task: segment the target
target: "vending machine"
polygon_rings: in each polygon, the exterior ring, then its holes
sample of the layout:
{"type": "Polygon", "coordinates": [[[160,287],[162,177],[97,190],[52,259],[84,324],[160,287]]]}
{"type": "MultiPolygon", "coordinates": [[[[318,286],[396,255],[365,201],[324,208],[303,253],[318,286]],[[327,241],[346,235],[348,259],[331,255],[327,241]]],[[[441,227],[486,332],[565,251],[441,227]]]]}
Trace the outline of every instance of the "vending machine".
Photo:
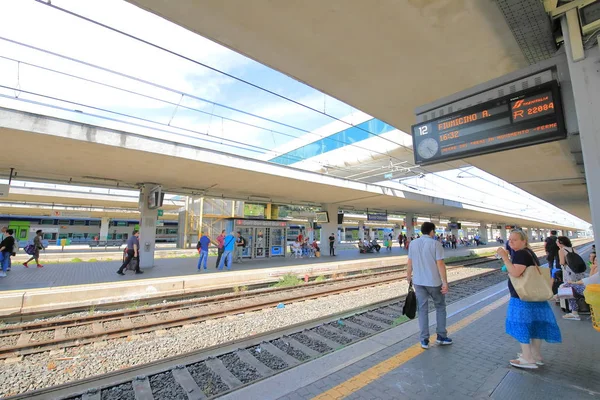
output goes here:
{"type": "Polygon", "coordinates": [[[247,219],[231,218],[227,220],[226,229],[228,233],[232,231],[236,232],[240,232],[247,242],[246,247],[243,252],[243,258],[258,258],[285,257],[286,251],[287,222],[278,220],[247,219]]]}

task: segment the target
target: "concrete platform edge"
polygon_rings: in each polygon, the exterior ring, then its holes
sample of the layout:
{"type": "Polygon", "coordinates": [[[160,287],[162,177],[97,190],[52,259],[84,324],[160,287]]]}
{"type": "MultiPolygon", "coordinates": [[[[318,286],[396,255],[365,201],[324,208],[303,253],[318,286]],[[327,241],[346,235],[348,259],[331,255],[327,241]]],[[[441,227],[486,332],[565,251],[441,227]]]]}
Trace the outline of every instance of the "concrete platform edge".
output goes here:
{"type": "Polygon", "coordinates": [[[216,290],[237,285],[257,284],[271,282],[288,273],[311,277],[334,273],[344,273],[395,266],[405,262],[405,256],[399,256],[382,259],[360,260],[314,264],[275,267],[252,270],[235,271],[212,274],[185,275],[166,278],[141,279],[136,281],[117,282],[53,287],[49,288],[7,291],[0,294],[0,317],[17,315],[21,313],[30,313],[50,311],[63,308],[86,307],[111,303],[144,300],[171,295],[179,295],[194,292],[216,290]]]}

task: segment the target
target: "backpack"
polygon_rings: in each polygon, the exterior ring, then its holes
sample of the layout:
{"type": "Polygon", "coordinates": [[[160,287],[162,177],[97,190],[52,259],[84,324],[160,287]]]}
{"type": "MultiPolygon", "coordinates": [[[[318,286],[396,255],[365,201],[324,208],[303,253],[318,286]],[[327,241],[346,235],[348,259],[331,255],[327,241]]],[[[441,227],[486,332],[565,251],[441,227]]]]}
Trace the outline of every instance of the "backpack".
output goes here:
{"type": "Polygon", "coordinates": [[[577,274],[585,272],[587,268],[587,266],[585,262],[580,255],[574,252],[570,252],[565,249],[567,253],[565,258],[568,265],[572,272],[577,274]]]}

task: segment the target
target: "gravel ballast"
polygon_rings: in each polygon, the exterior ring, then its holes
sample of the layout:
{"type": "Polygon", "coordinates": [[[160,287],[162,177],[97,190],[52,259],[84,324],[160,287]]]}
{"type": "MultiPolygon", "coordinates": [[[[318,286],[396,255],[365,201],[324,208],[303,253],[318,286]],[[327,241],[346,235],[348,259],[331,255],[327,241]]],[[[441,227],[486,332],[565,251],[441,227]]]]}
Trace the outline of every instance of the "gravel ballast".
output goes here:
{"type": "Polygon", "coordinates": [[[135,400],[135,395],[133,387],[131,383],[127,383],[118,386],[103,390],[102,389],[101,396],[101,400],[135,400]]]}
{"type": "Polygon", "coordinates": [[[209,369],[202,361],[198,363],[192,364],[187,367],[188,370],[195,381],[207,396],[213,396],[219,393],[229,390],[229,388],[226,384],[222,382],[221,378],[209,369]]]}
{"type": "Polygon", "coordinates": [[[263,349],[259,346],[255,346],[248,349],[251,354],[261,362],[273,370],[280,370],[288,368],[288,364],[279,358],[274,356],[270,353],[263,349]]]}
{"type": "Polygon", "coordinates": [[[243,383],[248,383],[260,378],[261,376],[253,367],[241,361],[237,355],[233,353],[229,353],[220,357],[219,358],[228,370],[243,383]]]}
{"type": "Polygon", "coordinates": [[[187,396],[181,386],[176,381],[171,373],[172,372],[165,372],[150,377],[149,379],[153,395],[155,400],[187,400],[187,396]]]}

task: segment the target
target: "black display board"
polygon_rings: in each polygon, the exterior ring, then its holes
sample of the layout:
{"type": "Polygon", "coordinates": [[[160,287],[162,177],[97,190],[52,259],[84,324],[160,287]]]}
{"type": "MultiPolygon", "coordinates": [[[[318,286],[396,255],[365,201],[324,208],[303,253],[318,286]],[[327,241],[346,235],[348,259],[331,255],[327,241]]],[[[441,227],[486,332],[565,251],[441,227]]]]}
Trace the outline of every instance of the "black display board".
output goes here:
{"type": "Polygon", "coordinates": [[[567,138],[558,83],[553,81],[454,113],[412,126],[413,146],[415,163],[421,165],[432,164],[494,152],[537,144],[567,138]]]}

